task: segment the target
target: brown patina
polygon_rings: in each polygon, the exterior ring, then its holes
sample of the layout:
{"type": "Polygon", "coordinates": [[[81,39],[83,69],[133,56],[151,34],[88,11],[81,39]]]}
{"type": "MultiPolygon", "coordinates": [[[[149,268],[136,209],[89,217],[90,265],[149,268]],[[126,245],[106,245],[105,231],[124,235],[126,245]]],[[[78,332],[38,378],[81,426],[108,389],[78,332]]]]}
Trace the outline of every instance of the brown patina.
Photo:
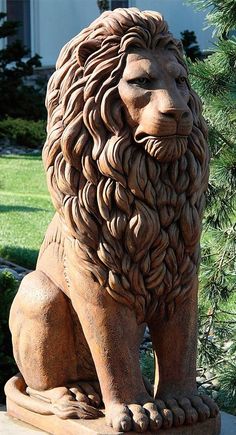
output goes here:
{"type": "MultiPolygon", "coordinates": [[[[43,152],[43,157],[49,188],[56,211],[42,245],[36,269],[23,280],[11,310],[10,324],[13,337],[14,354],[29,394],[14,400],[22,406],[39,413],[43,410],[63,418],[98,418],[101,396],[105,406],[107,424],[119,431],[133,431],[143,432],[204,421],[217,415],[218,410],[212,399],[198,396],[196,387],[197,299],[200,233],[205,191],[207,187],[209,159],[206,124],[202,117],[200,100],[191,88],[180,42],[174,39],[160,14],[131,8],[105,13],[64,47],[58,59],[56,71],[49,82],[47,97],[48,119],[47,139],[43,152]],[[139,346],[145,324],[149,325],[156,361],[155,390],[153,396],[142,376],[139,364],[139,346]]],[[[11,401],[19,386],[10,380],[6,389],[11,401]]]]}

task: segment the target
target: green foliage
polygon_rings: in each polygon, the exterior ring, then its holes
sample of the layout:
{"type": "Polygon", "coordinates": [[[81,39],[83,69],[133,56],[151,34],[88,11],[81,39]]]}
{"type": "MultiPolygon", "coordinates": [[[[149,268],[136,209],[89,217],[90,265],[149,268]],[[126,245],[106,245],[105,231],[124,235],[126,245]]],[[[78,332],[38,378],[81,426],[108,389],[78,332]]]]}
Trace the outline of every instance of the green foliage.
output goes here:
{"type": "Polygon", "coordinates": [[[10,142],[10,143],[32,148],[36,147],[37,148],[42,146],[46,138],[46,128],[45,121],[38,121],[26,120],[22,119],[7,118],[0,121],[0,138],[2,143],[4,144],[4,139],[7,138],[10,142]]]}
{"type": "MultiPolygon", "coordinates": [[[[193,83],[202,96],[204,101],[208,102],[207,98],[218,97],[218,100],[224,93],[235,109],[235,95],[231,94],[236,92],[235,76],[236,48],[236,39],[233,38],[228,40],[219,40],[215,46],[215,52],[203,62],[197,62],[193,67],[191,72],[192,74],[193,83]],[[204,95],[207,91],[208,95],[204,95]]],[[[224,105],[229,112],[228,104],[228,100],[225,102],[221,101],[221,106],[224,105]]],[[[206,106],[206,109],[211,109],[211,104],[210,107],[206,106]]],[[[220,119],[222,124],[224,120],[220,119]]],[[[214,111],[215,115],[218,114],[214,111]]]]}
{"type": "Polygon", "coordinates": [[[149,351],[142,351],[140,357],[140,364],[143,376],[144,375],[153,385],[154,381],[154,358],[153,351],[151,350],[149,351]]]}
{"type": "Polygon", "coordinates": [[[196,5],[197,9],[202,10],[200,9],[206,10],[204,9],[210,8],[210,12],[207,14],[207,18],[208,26],[214,26],[214,34],[217,36],[226,36],[230,30],[235,28],[236,18],[236,4],[235,0],[187,0],[187,4],[188,3],[196,5]]]}
{"type": "Polygon", "coordinates": [[[219,392],[218,399],[220,406],[229,411],[236,413],[235,401],[236,381],[235,367],[236,349],[234,342],[236,334],[235,309],[236,296],[234,291],[236,279],[235,261],[236,255],[236,222],[235,215],[236,193],[236,70],[236,41],[234,37],[226,39],[230,30],[236,27],[236,0],[219,0],[215,1],[205,0],[194,0],[190,1],[204,9],[211,6],[211,11],[207,16],[208,23],[215,25],[215,34],[220,36],[215,46],[215,52],[204,61],[200,61],[190,64],[191,79],[193,87],[201,97],[203,104],[204,112],[209,128],[209,142],[211,150],[211,168],[202,242],[202,263],[200,279],[201,286],[199,326],[199,364],[206,369],[211,369],[219,382],[219,392]]]}
{"type": "MultiPolygon", "coordinates": [[[[0,103],[0,118],[4,118],[6,115],[14,118],[21,117],[35,120],[46,117],[46,111],[44,105],[44,88],[43,84],[38,82],[36,87],[32,86],[26,86],[25,80],[29,77],[33,75],[35,67],[41,66],[40,57],[37,53],[34,57],[30,57],[29,52],[21,43],[19,40],[15,40],[5,48],[0,50],[0,92],[1,96],[0,103]]],[[[14,22],[5,21],[6,14],[0,12],[0,39],[15,34],[19,24],[14,22]]]]}
{"type": "Polygon", "coordinates": [[[181,39],[186,57],[194,61],[197,59],[201,59],[202,55],[198,44],[197,43],[197,39],[195,34],[194,31],[184,30],[186,31],[181,32],[181,39]]]}
{"type": "Polygon", "coordinates": [[[17,368],[15,364],[12,352],[11,336],[8,325],[9,313],[11,304],[16,293],[18,287],[18,283],[10,272],[0,272],[0,297],[1,301],[0,320],[0,403],[4,402],[4,394],[3,389],[6,382],[11,376],[17,372],[17,368]]]}
{"type": "MultiPolygon", "coordinates": [[[[17,22],[8,21],[4,21],[0,27],[0,38],[4,38],[6,37],[15,35],[19,25],[17,22]]],[[[5,19],[6,15],[5,13],[0,12],[0,20],[1,20],[5,19]]]]}
{"type": "MultiPolygon", "coordinates": [[[[233,363],[229,361],[227,363],[223,368],[219,370],[219,382],[221,387],[218,401],[221,408],[232,413],[232,414],[236,414],[236,369],[235,358],[233,363]]],[[[235,348],[232,354],[232,358],[236,356],[235,348]]]]}
{"type": "MultiPolygon", "coordinates": [[[[217,395],[216,399],[221,409],[236,415],[236,369],[235,365],[236,355],[236,348],[235,341],[236,331],[235,314],[234,310],[236,298],[231,296],[226,295],[227,302],[222,302],[215,306],[208,309],[208,311],[201,309],[199,318],[199,366],[203,367],[205,371],[210,370],[217,383],[217,395]],[[227,303],[229,305],[229,309],[225,311],[222,307],[227,307],[227,303]],[[232,304],[229,304],[230,299],[232,304]]],[[[206,301],[201,301],[201,308],[205,305],[206,301]]],[[[210,390],[206,392],[212,394],[210,390]]],[[[218,288],[216,289],[219,297],[218,288]]]]}
{"type": "Polygon", "coordinates": [[[101,13],[109,9],[109,4],[108,0],[97,0],[97,4],[99,9],[101,13]]]}

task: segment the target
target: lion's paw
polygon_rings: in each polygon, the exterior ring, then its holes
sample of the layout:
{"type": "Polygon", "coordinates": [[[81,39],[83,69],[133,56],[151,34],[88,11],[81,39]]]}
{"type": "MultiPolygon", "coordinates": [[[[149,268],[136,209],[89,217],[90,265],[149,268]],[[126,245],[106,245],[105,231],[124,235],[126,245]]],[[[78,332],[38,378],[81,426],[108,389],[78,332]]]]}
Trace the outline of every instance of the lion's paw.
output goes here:
{"type": "Polygon", "coordinates": [[[79,381],[78,383],[74,384],[72,384],[69,388],[70,392],[72,393],[76,400],[80,402],[84,402],[90,405],[99,408],[102,403],[102,396],[101,394],[99,382],[91,382],[79,381]]]}
{"type": "MultiPolygon", "coordinates": [[[[170,410],[173,417],[173,421],[169,428],[172,424],[176,427],[183,425],[192,425],[198,422],[203,422],[209,418],[216,417],[219,411],[218,407],[212,399],[207,396],[192,395],[192,396],[175,399],[157,400],[155,402],[162,416],[166,409],[170,410]]],[[[163,420],[163,427],[169,427],[165,426],[165,422],[163,420]]]]}
{"type": "Polygon", "coordinates": [[[198,420],[200,421],[204,421],[208,418],[212,418],[216,417],[219,412],[219,409],[217,405],[211,398],[206,395],[196,396],[198,395],[190,397],[190,400],[192,404],[192,405],[196,410],[198,414],[198,420]]]}
{"type": "Polygon", "coordinates": [[[185,424],[193,424],[197,422],[197,421],[202,422],[210,418],[216,417],[219,412],[219,408],[215,403],[210,397],[206,396],[193,395],[186,398],[178,399],[179,406],[184,410],[185,416],[185,424]]]}
{"type": "Polygon", "coordinates": [[[38,391],[28,387],[26,391],[30,396],[40,400],[48,402],[50,405],[52,413],[63,419],[74,418],[95,419],[104,415],[98,408],[101,404],[101,392],[100,394],[98,383],[77,382],[76,384],[72,384],[67,387],[58,387],[48,390],[42,391],[38,391]]]}
{"type": "Polygon", "coordinates": [[[114,428],[115,430],[120,431],[127,432],[132,430],[138,432],[145,432],[149,429],[155,431],[159,429],[162,425],[162,417],[157,408],[155,404],[151,402],[146,402],[143,406],[138,404],[131,404],[127,405],[123,404],[112,404],[106,408],[106,418],[107,424],[114,428]]]}

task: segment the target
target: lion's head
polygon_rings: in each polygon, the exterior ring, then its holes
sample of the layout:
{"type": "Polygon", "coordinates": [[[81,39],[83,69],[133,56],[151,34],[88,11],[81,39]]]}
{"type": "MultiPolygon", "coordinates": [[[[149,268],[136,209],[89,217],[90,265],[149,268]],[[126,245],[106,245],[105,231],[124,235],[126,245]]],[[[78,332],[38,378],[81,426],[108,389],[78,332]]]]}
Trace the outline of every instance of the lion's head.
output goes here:
{"type": "MultiPolygon", "coordinates": [[[[208,154],[206,140],[206,127],[201,114],[201,104],[195,93],[191,90],[180,42],[174,39],[161,15],[157,13],[130,8],[106,12],[65,46],[61,52],[57,64],[57,68],[49,83],[47,97],[48,119],[48,134],[43,153],[49,188],[55,205],[67,227],[68,239],[74,253],[72,261],[79,256],[77,267],[90,274],[119,301],[134,306],[140,318],[167,302],[169,312],[173,312],[176,299],[182,290],[179,267],[182,261],[186,263],[186,275],[196,273],[200,232],[200,218],[203,206],[203,196],[207,181],[208,154]],[[170,279],[170,273],[177,275],[170,279]]],[[[183,294],[187,293],[188,279],[183,294]]]]}

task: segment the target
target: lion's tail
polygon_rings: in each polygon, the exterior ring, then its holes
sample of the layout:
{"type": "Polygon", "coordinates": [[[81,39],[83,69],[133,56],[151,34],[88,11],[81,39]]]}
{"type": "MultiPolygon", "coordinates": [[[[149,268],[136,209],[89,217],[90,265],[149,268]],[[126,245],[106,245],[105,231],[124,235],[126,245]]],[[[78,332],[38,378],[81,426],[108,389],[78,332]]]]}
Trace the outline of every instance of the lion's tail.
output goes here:
{"type": "Polygon", "coordinates": [[[103,415],[101,411],[91,406],[84,402],[72,402],[68,403],[68,406],[65,406],[65,402],[61,408],[60,403],[52,403],[29,396],[26,392],[27,386],[22,376],[19,372],[18,374],[14,376],[6,383],[5,388],[5,393],[7,397],[8,403],[12,403],[17,405],[20,407],[41,415],[56,415],[63,419],[72,418],[95,419],[103,415]]]}

